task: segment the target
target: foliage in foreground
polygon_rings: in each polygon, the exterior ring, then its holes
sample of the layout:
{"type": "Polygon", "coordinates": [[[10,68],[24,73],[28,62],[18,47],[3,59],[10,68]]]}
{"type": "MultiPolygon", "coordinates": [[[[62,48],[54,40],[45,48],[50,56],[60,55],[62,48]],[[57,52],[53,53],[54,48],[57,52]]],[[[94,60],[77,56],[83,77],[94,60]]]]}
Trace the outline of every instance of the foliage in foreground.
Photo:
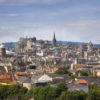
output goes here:
{"type": "Polygon", "coordinates": [[[9,100],[7,99],[12,100],[10,99],[14,100],[18,98],[21,98],[19,100],[23,97],[26,92],[27,94],[27,89],[19,85],[14,85],[8,86],[0,85],[0,100],[9,100]]]}
{"type": "Polygon", "coordinates": [[[89,91],[90,92],[86,93],[83,91],[68,91],[64,84],[58,84],[57,87],[52,87],[48,86],[44,87],[37,87],[33,88],[29,91],[27,93],[25,97],[27,97],[27,99],[25,100],[29,100],[30,98],[34,98],[34,100],[100,100],[100,86],[93,85],[89,86],[89,91]]]}
{"type": "Polygon", "coordinates": [[[68,89],[67,89],[65,84],[63,83],[58,84],[56,87],[51,87],[50,85],[43,87],[42,86],[38,87],[34,87],[30,90],[26,90],[28,89],[22,87],[22,86],[17,85],[7,86],[0,86],[0,100],[28,100],[32,98],[34,98],[34,100],[100,100],[100,86],[92,85],[89,86],[89,91],[90,92],[86,93],[82,91],[68,91],[68,89]]]}

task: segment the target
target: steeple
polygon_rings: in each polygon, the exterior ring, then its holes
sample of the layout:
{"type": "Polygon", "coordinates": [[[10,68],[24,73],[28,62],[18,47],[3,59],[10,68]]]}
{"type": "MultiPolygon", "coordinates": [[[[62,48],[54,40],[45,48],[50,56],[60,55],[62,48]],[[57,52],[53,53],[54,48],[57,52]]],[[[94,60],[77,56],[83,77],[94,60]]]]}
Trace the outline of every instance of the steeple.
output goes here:
{"type": "Polygon", "coordinates": [[[54,47],[56,44],[56,40],[55,31],[54,33],[53,42],[52,40],[54,47]]]}
{"type": "Polygon", "coordinates": [[[55,36],[55,31],[54,34],[54,39],[56,39],[55,36]]]}

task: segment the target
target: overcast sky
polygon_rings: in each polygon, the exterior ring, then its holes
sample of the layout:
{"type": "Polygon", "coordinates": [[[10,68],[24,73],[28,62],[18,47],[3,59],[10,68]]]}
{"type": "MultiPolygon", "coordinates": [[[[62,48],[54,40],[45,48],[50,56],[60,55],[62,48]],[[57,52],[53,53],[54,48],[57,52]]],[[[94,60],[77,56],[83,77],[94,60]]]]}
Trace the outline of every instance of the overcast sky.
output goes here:
{"type": "Polygon", "coordinates": [[[11,41],[17,41],[19,37],[25,36],[23,37],[30,36],[36,36],[38,40],[39,39],[45,39],[52,40],[54,31],[56,34],[56,36],[57,40],[74,41],[80,41],[87,42],[91,41],[94,43],[100,43],[100,0],[0,0],[0,42],[11,41]]]}

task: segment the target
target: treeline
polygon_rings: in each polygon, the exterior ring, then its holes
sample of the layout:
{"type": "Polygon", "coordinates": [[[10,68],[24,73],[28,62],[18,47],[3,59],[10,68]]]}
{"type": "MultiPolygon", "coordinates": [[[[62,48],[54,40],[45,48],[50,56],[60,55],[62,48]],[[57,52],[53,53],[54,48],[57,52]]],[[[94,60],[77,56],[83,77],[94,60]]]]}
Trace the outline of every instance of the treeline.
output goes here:
{"type": "Polygon", "coordinates": [[[28,90],[25,88],[19,85],[8,85],[10,86],[6,85],[0,85],[0,100],[23,100],[24,95],[26,94],[28,90]]]}
{"type": "Polygon", "coordinates": [[[0,100],[100,100],[100,86],[94,85],[90,85],[89,88],[89,92],[87,93],[83,91],[68,91],[68,90],[65,84],[63,83],[62,83],[58,84],[58,85],[54,87],[49,85],[47,86],[41,87],[43,86],[38,87],[34,87],[30,90],[26,90],[28,89],[22,87],[22,86],[17,85],[9,86],[0,86],[0,100]]]}

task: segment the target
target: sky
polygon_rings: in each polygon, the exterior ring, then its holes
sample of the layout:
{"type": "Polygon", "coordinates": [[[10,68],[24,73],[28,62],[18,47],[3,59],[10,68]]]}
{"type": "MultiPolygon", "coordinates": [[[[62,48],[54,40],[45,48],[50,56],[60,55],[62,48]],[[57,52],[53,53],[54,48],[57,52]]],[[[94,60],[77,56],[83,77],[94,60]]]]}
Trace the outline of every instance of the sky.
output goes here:
{"type": "Polygon", "coordinates": [[[94,43],[100,43],[100,0],[0,0],[0,42],[4,42],[17,41],[21,37],[26,37],[26,36],[30,37],[34,37],[34,35],[38,39],[52,40],[54,32],[56,33],[56,36],[57,40],[65,41],[86,42],[92,41],[94,43]]]}

